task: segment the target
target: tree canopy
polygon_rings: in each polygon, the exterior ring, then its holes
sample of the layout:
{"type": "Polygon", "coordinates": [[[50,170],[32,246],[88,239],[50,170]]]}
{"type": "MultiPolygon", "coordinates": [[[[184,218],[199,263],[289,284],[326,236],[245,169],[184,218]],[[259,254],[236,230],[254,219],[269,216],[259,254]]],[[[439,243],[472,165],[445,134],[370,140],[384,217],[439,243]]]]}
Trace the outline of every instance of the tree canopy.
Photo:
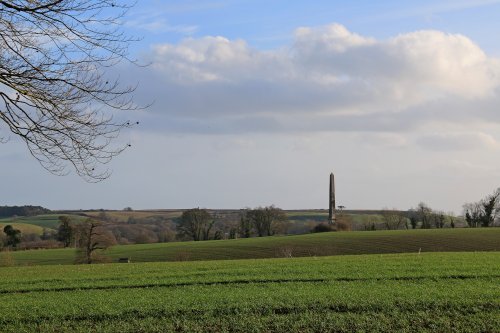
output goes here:
{"type": "Polygon", "coordinates": [[[259,237],[266,236],[271,236],[275,234],[278,228],[283,227],[283,224],[288,220],[285,212],[281,209],[272,205],[265,207],[260,207],[252,209],[246,211],[247,219],[251,222],[257,233],[259,237]]]}
{"type": "Polygon", "coordinates": [[[3,230],[6,235],[7,239],[7,245],[15,248],[21,241],[21,231],[17,229],[15,229],[10,225],[6,225],[3,230]]]}
{"type": "Polygon", "coordinates": [[[188,237],[194,240],[194,241],[209,240],[211,236],[211,230],[214,225],[215,221],[215,217],[210,214],[207,210],[198,208],[193,208],[195,209],[190,209],[183,212],[181,217],[180,222],[177,227],[180,234],[188,237]]]}
{"type": "Polygon", "coordinates": [[[463,205],[465,219],[469,227],[488,227],[493,226],[495,222],[500,215],[500,188],[499,188],[478,202],[468,203],[463,205]]]}
{"type": "Polygon", "coordinates": [[[105,257],[98,251],[106,250],[111,246],[116,244],[116,240],[110,232],[104,228],[102,222],[96,221],[89,218],[77,226],[75,231],[78,251],[77,253],[76,262],[89,264],[103,260],[105,257]]]}

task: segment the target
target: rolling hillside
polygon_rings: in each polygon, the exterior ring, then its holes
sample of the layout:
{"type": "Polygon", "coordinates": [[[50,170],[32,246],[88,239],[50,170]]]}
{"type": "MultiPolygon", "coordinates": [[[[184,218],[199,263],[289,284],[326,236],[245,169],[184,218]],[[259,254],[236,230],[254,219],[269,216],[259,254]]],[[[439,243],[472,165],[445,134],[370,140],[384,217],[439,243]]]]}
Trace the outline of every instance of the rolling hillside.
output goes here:
{"type": "Polygon", "coordinates": [[[0,232],[3,232],[4,227],[8,225],[10,225],[15,229],[20,230],[22,234],[32,234],[41,235],[43,234],[43,230],[44,228],[38,225],[31,224],[27,223],[10,222],[2,222],[4,221],[0,222],[0,232]]]}
{"type": "MultiPolygon", "coordinates": [[[[112,261],[116,261],[119,257],[128,257],[134,262],[185,261],[201,260],[271,258],[282,257],[298,257],[363,254],[436,252],[469,251],[500,251],[500,228],[481,228],[474,229],[407,230],[393,231],[355,232],[324,233],[293,236],[286,236],[199,242],[183,242],[144,244],[113,246],[107,253],[112,261]]],[[[71,264],[74,258],[75,249],[55,249],[53,250],[36,250],[12,252],[8,254],[16,265],[71,264]]]]}
{"type": "MultiPolygon", "coordinates": [[[[0,219],[0,223],[5,224],[13,224],[20,225],[22,224],[38,226],[43,230],[43,228],[57,229],[59,225],[59,216],[64,215],[69,215],[67,214],[44,214],[46,215],[41,215],[26,217],[16,217],[6,218],[0,219]]],[[[70,215],[71,219],[77,222],[85,219],[85,217],[76,215],[70,215]]]]}

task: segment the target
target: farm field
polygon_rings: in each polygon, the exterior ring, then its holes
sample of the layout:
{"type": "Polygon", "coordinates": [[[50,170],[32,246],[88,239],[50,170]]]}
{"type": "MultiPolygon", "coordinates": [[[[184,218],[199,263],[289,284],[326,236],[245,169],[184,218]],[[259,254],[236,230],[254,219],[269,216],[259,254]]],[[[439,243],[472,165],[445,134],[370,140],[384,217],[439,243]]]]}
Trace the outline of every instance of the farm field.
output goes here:
{"type": "Polygon", "coordinates": [[[44,228],[37,225],[24,223],[20,223],[14,222],[15,223],[10,222],[4,223],[6,222],[0,221],[0,232],[3,232],[4,227],[8,225],[10,225],[14,228],[19,230],[23,233],[34,234],[40,235],[43,234],[43,230],[44,228]]]}
{"type": "Polygon", "coordinates": [[[143,211],[139,210],[133,211],[109,211],[85,211],[84,214],[89,217],[98,218],[103,212],[111,218],[116,220],[120,222],[126,222],[128,218],[132,217],[138,219],[151,217],[158,216],[164,217],[169,219],[174,218],[179,218],[182,214],[182,210],[159,210],[143,211]]]}
{"type": "MultiPolygon", "coordinates": [[[[336,232],[289,236],[280,236],[244,239],[196,242],[181,242],[125,245],[115,246],[106,252],[111,260],[115,261],[121,257],[128,257],[133,262],[186,261],[201,260],[242,259],[288,257],[309,257],[333,255],[346,255],[392,253],[402,253],[466,251],[500,251],[500,228],[475,228],[473,229],[448,229],[348,232],[336,232]]],[[[0,253],[0,265],[2,257],[9,256],[9,262],[19,265],[71,264],[74,260],[75,249],[54,249],[52,250],[35,250],[0,253]]]]}
{"type": "MultiPolygon", "coordinates": [[[[22,232],[26,232],[20,229],[24,227],[22,225],[36,226],[43,231],[43,228],[57,229],[60,223],[59,216],[68,214],[47,214],[45,215],[40,215],[28,217],[24,217],[8,218],[0,219],[0,223],[4,225],[8,225],[7,224],[19,226],[18,230],[19,228],[22,232]]],[[[86,218],[85,217],[74,215],[69,215],[73,220],[78,222],[86,218]]]]}
{"type": "Polygon", "coordinates": [[[417,332],[500,332],[500,252],[450,253],[394,254],[323,257],[193,262],[41,266],[0,268],[0,331],[5,332],[204,332],[345,332],[359,331],[382,332],[394,331],[417,332]]]}

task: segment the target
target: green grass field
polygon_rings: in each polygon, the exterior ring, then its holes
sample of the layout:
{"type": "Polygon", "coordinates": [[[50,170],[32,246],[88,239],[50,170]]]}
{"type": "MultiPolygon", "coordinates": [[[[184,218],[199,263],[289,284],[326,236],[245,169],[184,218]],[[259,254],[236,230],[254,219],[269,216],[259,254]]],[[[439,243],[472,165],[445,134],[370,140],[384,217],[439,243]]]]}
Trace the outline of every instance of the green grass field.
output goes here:
{"type": "Polygon", "coordinates": [[[475,253],[428,253],[369,255],[304,258],[192,262],[45,266],[0,268],[0,331],[5,332],[355,332],[500,332],[500,252],[479,252],[475,253]]]}
{"type": "MultiPolygon", "coordinates": [[[[182,210],[162,210],[140,211],[110,211],[106,210],[104,213],[110,218],[114,219],[120,222],[126,222],[130,217],[138,219],[142,219],[151,217],[160,216],[170,219],[180,217],[182,214],[182,210]]],[[[86,211],[84,212],[88,217],[98,218],[104,212],[101,211],[86,211]]]]}
{"type": "MultiPolygon", "coordinates": [[[[308,257],[332,255],[387,253],[406,253],[456,251],[500,251],[500,228],[479,228],[475,229],[405,230],[392,231],[336,232],[289,236],[281,236],[245,239],[197,242],[181,242],[114,246],[107,253],[113,262],[122,257],[128,257],[134,262],[207,260],[228,259],[270,258],[283,257],[308,257]]],[[[16,265],[67,264],[74,262],[75,249],[55,249],[53,250],[36,250],[9,252],[16,265]]]]}
{"type": "MultiPolygon", "coordinates": [[[[47,214],[45,215],[40,215],[28,217],[24,217],[8,218],[0,219],[0,224],[14,224],[18,225],[22,224],[38,226],[42,231],[44,227],[45,228],[52,229],[57,229],[60,223],[59,220],[59,216],[68,214],[47,214]]],[[[85,219],[85,217],[74,215],[70,215],[73,221],[77,222],[85,219]]]]}

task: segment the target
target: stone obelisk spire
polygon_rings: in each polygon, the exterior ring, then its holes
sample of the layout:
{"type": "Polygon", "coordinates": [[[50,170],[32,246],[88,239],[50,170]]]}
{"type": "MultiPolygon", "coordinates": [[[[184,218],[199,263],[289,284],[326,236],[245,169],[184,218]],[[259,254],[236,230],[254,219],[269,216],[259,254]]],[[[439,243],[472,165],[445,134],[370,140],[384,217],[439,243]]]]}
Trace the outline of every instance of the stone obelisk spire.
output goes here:
{"type": "Polygon", "coordinates": [[[330,175],[329,201],[329,221],[328,219],[329,224],[333,225],[334,224],[336,219],[335,214],[335,207],[336,209],[335,202],[335,190],[334,175],[332,172],[330,175]]]}

